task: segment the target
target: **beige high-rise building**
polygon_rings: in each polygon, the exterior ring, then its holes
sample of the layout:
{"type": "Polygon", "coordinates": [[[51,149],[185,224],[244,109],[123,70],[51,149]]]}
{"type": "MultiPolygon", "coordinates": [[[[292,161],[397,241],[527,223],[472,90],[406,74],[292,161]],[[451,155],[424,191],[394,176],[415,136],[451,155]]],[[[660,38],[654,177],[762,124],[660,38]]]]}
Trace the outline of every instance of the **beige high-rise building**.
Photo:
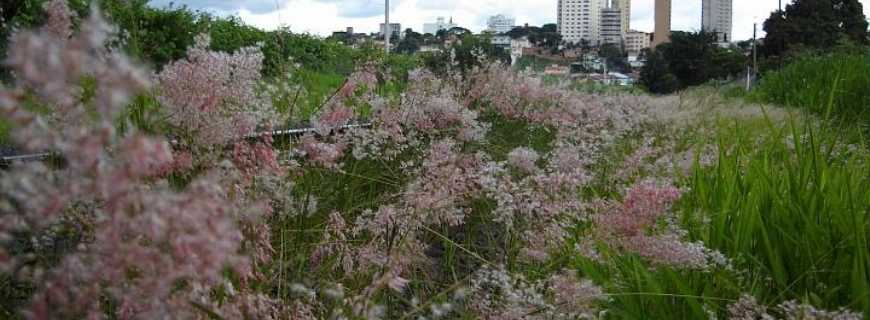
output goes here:
{"type": "Polygon", "coordinates": [[[630,54],[639,54],[642,50],[650,47],[650,34],[642,31],[630,30],[625,36],[625,50],[630,54]]]}
{"type": "Polygon", "coordinates": [[[612,7],[620,10],[621,18],[622,33],[624,34],[628,33],[630,29],[631,9],[631,0],[612,0],[612,7]]]}
{"type": "Polygon", "coordinates": [[[564,41],[571,43],[578,43],[582,40],[586,40],[593,45],[598,45],[600,41],[600,23],[601,11],[603,0],[559,0],[557,11],[557,28],[564,41]]]}
{"type": "Polygon", "coordinates": [[[654,48],[660,44],[670,42],[671,26],[671,0],[656,0],[655,5],[655,24],[654,37],[651,46],[654,48]]]}

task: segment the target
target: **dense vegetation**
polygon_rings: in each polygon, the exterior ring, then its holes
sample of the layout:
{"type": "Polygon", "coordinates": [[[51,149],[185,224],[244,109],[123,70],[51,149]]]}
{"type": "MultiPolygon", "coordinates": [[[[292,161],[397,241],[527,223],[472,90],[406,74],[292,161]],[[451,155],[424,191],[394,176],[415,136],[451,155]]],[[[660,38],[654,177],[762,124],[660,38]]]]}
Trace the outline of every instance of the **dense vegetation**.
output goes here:
{"type": "Polygon", "coordinates": [[[865,126],[870,124],[870,63],[870,52],[861,54],[846,54],[806,55],[777,71],[767,73],[752,93],[753,97],[765,102],[804,108],[827,118],[834,116],[847,119],[848,122],[856,122],[865,126]]]}
{"type": "MultiPolygon", "coordinates": [[[[870,152],[862,131],[791,109],[747,104],[741,99],[722,99],[717,91],[698,87],[670,97],[608,92],[588,94],[554,78],[536,78],[504,68],[494,50],[482,61],[473,55],[488,46],[487,40],[460,35],[455,54],[383,57],[372,46],[353,49],[338,42],[282,31],[261,32],[232,19],[211,19],[178,56],[144,67],[127,59],[152,59],[119,41],[98,15],[70,10],[62,0],[49,1],[44,24],[14,33],[7,63],[16,76],[0,89],[0,113],[8,122],[12,142],[27,150],[52,150],[57,159],[43,163],[21,163],[0,172],[0,317],[42,319],[118,318],[255,319],[859,319],[870,311],[870,192],[870,152]],[[317,131],[296,137],[275,137],[258,131],[301,122],[317,131]],[[254,39],[273,36],[280,41],[273,46],[256,46],[254,39]],[[372,126],[336,131],[336,126],[364,121],[372,126]]],[[[821,58],[792,66],[822,73],[812,91],[827,97],[783,101],[816,110],[850,110],[851,100],[834,98],[831,92],[858,97],[866,76],[855,70],[864,56],[839,57],[837,68],[816,66],[827,62],[821,58]]],[[[718,59],[703,37],[688,36],[674,47],[699,53],[698,64],[718,59]]],[[[680,86],[702,81],[691,72],[719,72],[661,64],[680,86]]],[[[185,9],[141,9],[159,15],[172,11],[192,18],[190,26],[205,22],[185,9]]],[[[796,78],[773,75],[768,86],[791,87],[796,78]]]]}
{"type": "Polygon", "coordinates": [[[798,0],[786,5],[785,10],[772,12],[770,16],[765,22],[763,27],[766,34],[761,51],[764,56],[775,61],[780,61],[785,56],[800,54],[804,50],[820,49],[827,50],[844,41],[849,41],[861,44],[868,44],[868,23],[863,13],[863,4],[857,0],[798,0]]]}
{"type": "Polygon", "coordinates": [[[674,32],[671,37],[671,42],[660,45],[653,50],[645,50],[646,63],[641,72],[640,82],[652,93],[661,94],[670,93],[693,86],[697,86],[712,80],[725,80],[732,79],[745,71],[747,60],[742,51],[734,47],[722,48],[717,44],[715,34],[701,32],[696,33],[688,32],[674,32]]]}

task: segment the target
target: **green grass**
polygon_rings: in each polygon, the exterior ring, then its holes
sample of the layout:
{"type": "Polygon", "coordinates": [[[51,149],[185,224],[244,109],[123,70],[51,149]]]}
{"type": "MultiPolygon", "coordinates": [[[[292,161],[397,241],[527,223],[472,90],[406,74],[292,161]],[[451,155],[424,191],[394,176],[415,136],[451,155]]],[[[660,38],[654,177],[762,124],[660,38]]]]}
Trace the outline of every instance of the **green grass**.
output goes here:
{"type": "Polygon", "coordinates": [[[545,68],[550,66],[554,64],[559,65],[567,65],[568,63],[536,56],[524,56],[519,59],[514,66],[514,70],[523,70],[530,69],[539,72],[544,71],[545,68]]]}
{"type": "MultiPolygon", "coordinates": [[[[681,224],[688,232],[692,241],[703,241],[709,248],[719,250],[732,260],[734,269],[709,272],[682,271],[652,266],[636,257],[605,254],[607,263],[599,263],[575,255],[570,264],[584,276],[602,285],[609,294],[607,308],[611,319],[706,319],[711,312],[723,316],[727,314],[727,306],[745,293],[755,295],[763,304],[772,305],[793,299],[827,309],[847,308],[870,314],[870,191],[870,155],[853,126],[837,128],[814,120],[790,120],[783,124],[768,119],[750,120],[721,119],[712,124],[716,129],[711,133],[668,134],[666,130],[656,133],[660,138],[687,141],[712,141],[720,147],[720,158],[714,166],[704,168],[696,165],[693,175],[676,180],[687,191],[677,206],[681,224]]],[[[577,236],[584,236],[580,225],[577,236]]],[[[618,158],[627,152],[619,151],[618,158]]]]}
{"type": "MultiPolygon", "coordinates": [[[[736,260],[740,269],[747,270],[745,287],[755,289],[757,295],[765,300],[777,302],[787,299],[806,299],[812,304],[833,309],[843,306],[870,313],[870,257],[868,253],[870,226],[867,219],[870,206],[870,164],[867,153],[841,154],[835,150],[845,148],[842,138],[831,128],[808,125],[798,128],[793,124],[784,128],[770,127],[769,135],[760,143],[754,143],[756,137],[746,136],[733,145],[723,145],[721,150],[732,150],[722,155],[717,166],[708,170],[699,170],[691,182],[692,192],[687,195],[682,208],[687,215],[705,213],[709,223],[692,230],[694,236],[736,260]]],[[[735,124],[734,132],[721,134],[739,134],[740,126],[735,124]]]]}
{"type": "Polygon", "coordinates": [[[857,55],[853,54],[831,54],[833,55],[807,56],[798,59],[780,70],[765,74],[759,86],[752,92],[751,97],[759,101],[803,108],[824,116],[834,115],[852,119],[859,119],[865,126],[870,124],[870,64],[870,54],[857,55]]]}

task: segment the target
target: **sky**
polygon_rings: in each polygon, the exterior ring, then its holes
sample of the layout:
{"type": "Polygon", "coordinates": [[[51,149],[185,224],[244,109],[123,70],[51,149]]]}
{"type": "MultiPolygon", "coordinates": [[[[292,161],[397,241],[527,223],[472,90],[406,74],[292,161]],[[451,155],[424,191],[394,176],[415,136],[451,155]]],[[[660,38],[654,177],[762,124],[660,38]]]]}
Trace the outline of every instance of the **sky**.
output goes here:
{"type": "MultiPolygon", "coordinates": [[[[152,0],[150,4],[157,7],[185,5],[191,8],[206,11],[220,15],[236,15],[248,24],[269,30],[282,26],[290,27],[292,31],[327,36],[334,31],[341,31],[353,26],[356,32],[376,32],[384,18],[384,0],[152,0]]],[[[401,23],[403,29],[410,28],[420,32],[425,22],[434,22],[437,17],[452,17],[454,22],[475,32],[483,30],[490,15],[504,14],[515,17],[517,25],[540,25],[548,23],[555,23],[557,0],[391,0],[391,22],[401,23]]],[[[758,23],[759,37],[763,36],[762,23],[778,6],[779,0],[733,0],[734,13],[733,20],[733,40],[743,40],[752,38],[754,22],[758,23]]],[[[701,0],[672,0],[672,30],[697,31],[701,27],[701,0]]],[[[650,32],[653,28],[653,14],[654,0],[632,0],[631,29],[650,32]]],[[[870,7],[863,1],[865,15],[870,16],[870,7]]],[[[783,0],[783,5],[792,1],[783,0]]]]}

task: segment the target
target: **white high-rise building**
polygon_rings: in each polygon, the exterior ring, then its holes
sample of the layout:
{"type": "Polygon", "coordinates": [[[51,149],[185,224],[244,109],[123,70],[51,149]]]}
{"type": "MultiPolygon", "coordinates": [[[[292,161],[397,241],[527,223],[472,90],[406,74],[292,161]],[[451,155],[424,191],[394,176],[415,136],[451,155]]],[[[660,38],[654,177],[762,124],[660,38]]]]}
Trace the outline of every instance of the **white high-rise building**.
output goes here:
{"type": "Polygon", "coordinates": [[[512,30],[515,26],[515,19],[511,17],[505,15],[499,14],[500,15],[491,16],[488,20],[487,26],[487,30],[496,33],[506,33],[512,30]]]}
{"type": "Polygon", "coordinates": [[[713,32],[717,34],[718,42],[723,43],[732,42],[732,23],[733,5],[732,0],[703,0],[702,5],[702,30],[709,32],[713,32]]]}
{"type": "Polygon", "coordinates": [[[622,30],[622,19],[621,10],[616,8],[601,8],[600,27],[600,40],[601,44],[614,44],[618,45],[622,44],[624,34],[622,30]]]}
{"type": "Polygon", "coordinates": [[[449,30],[458,26],[454,24],[452,18],[447,22],[444,17],[438,17],[435,23],[425,23],[423,28],[424,34],[426,33],[435,35],[438,31],[443,30],[449,30]]]}
{"type": "Polygon", "coordinates": [[[557,12],[557,28],[564,41],[572,43],[578,43],[583,39],[587,40],[593,45],[598,45],[600,42],[600,19],[603,0],[559,0],[557,12]]]}

